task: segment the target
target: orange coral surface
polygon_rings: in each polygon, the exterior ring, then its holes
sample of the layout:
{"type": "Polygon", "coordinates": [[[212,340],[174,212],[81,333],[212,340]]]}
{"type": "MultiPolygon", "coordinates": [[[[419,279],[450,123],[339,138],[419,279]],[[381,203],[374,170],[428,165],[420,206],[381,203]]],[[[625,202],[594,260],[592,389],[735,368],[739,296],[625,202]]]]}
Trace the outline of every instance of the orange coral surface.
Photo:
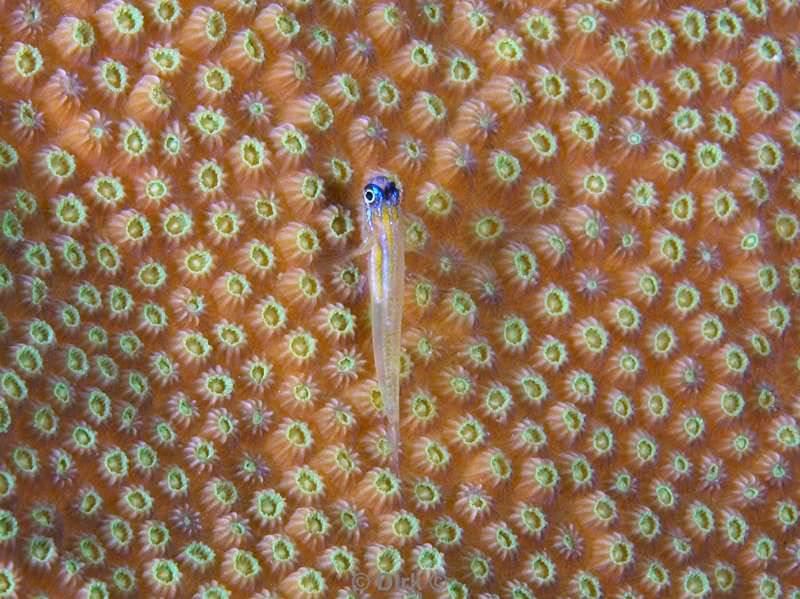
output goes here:
{"type": "Polygon", "coordinates": [[[0,598],[467,598],[800,597],[800,427],[800,348],[797,311],[800,294],[800,9],[796,0],[596,0],[592,2],[290,0],[280,5],[254,0],[0,0],[0,598]],[[396,176],[404,188],[407,260],[401,402],[400,472],[390,470],[386,426],[373,365],[359,218],[360,188],[378,170],[396,176]]]}

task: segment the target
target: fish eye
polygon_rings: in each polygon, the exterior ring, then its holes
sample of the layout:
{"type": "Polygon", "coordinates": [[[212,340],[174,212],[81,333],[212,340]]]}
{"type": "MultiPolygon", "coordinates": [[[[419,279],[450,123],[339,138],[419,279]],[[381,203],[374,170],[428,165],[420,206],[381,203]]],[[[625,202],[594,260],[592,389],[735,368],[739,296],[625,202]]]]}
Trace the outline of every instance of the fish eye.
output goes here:
{"type": "Polygon", "coordinates": [[[376,198],[375,199],[375,194],[372,190],[368,189],[364,191],[364,198],[366,202],[370,204],[374,202],[376,198]]]}

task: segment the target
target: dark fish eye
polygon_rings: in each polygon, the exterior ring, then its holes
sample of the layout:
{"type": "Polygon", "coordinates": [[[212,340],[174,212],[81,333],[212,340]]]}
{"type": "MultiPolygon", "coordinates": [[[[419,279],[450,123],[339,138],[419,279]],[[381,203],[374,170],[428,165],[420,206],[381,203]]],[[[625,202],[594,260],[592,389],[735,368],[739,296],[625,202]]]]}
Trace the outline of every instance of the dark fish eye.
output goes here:
{"type": "Polygon", "coordinates": [[[373,188],[373,186],[368,186],[364,191],[364,198],[367,203],[371,205],[376,203],[380,200],[381,196],[381,191],[373,188]]]}
{"type": "Polygon", "coordinates": [[[397,187],[396,187],[394,183],[391,183],[388,190],[389,195],[394,203],[397,203],[399,200],[399,191],[397,187]]]}

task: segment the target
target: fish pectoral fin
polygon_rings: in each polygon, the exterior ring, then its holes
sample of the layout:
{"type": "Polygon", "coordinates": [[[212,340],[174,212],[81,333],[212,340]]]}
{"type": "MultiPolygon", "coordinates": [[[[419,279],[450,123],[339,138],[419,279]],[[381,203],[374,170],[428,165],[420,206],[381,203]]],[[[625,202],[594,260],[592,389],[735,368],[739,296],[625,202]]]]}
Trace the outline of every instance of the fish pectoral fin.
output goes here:
{"type": "Polygon", "coordinates": [[[353,261],[356,259],[366,255],[370,252],[371,248],[371,244],[364,242],[357,247],[345,253],[343,257],[345,261],[353,261]]]}

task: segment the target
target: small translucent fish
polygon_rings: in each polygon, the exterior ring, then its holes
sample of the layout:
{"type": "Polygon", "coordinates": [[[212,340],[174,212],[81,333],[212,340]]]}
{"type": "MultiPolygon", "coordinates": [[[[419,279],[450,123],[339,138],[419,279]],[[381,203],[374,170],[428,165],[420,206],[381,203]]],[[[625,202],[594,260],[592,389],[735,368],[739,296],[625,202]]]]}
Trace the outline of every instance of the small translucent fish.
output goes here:
{"type": "Polygon", "coordinates": [[[365,251],[369,252],[368,276],[370,288],[373,347],[376,372],[384,403],[384,409],[387,414],[393,471],[398,472],[400,359],[404,273],[404,233],[402,229],[401,192],[396,183],[388,177],[380,175],[371,178],[364,188],[362,197],[363,201],[365,229],[365,251]]]}

